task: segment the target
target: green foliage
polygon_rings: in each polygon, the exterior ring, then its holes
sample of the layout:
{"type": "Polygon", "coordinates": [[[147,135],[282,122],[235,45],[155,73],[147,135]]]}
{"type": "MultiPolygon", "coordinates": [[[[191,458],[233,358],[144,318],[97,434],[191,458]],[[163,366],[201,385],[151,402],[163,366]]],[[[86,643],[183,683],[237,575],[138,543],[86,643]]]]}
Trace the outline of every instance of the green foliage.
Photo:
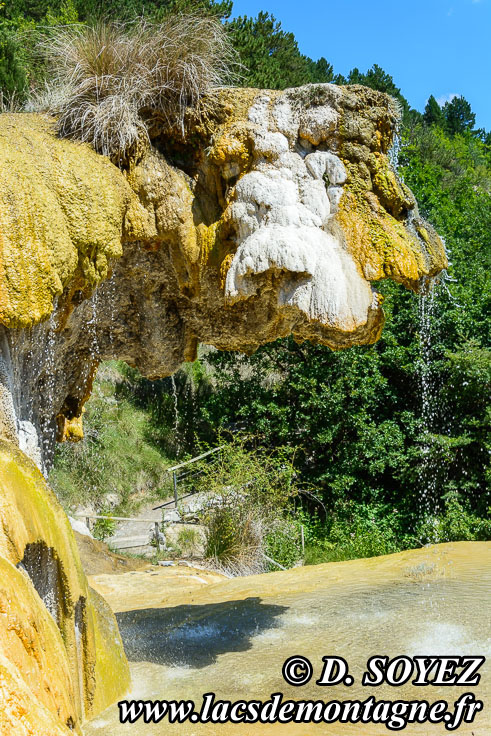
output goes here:
{"type": "Polygon", "coordinates": [[[75,23],[78,19],[77,12],[73,0],[65,0],[49,4],[43,1],[14,0],[14,2],[0,3],[0,97],[17,105],[26,101],[32,88],[43,85],[46,78],[47,69],[36,50],[41,27],[44,32],[61,25],[75,23]]]}
{"type": "Polygon", "coordinates": [[[425,109],[423,117],[424,118],[424,122],[428,127],[433,125],[441,127],[444,125],[444,115],[442,110],[440,106],[433,95],[431,95],[428,100],[425,109]]]}
{"type": "Polygon", "coordinates": [[[67,512],[78,506],[90,504],[98,510],[105,508],[107,493],[115,494],[119,497],[118,515],[126,515],[143,500],[170,493],[169,481],[165,472],[169,462],[158,446],[159,431],[154,431],[151,417],[128,400],[117,363],[106,364],[101,371],[92,396],[87,405],[87,411],[84,417],[84,439],[75,445],[68,443],[58,445],[54,465],[50,475],[50,483],[67,512]]]}
{"type": "Polygon", "coordinates": [[[169,13],[184,13],[197,12],[214,15],[220,18],[228,18],[232,10],[232,0],[217,1],[211,0],[76,0],[79,14],[82,20],[92,20],[98,18],[117,18],[123,20],[129,20],[143,16],[154,21],[162,20],[169,13]]]}
{"type": "Polygon", "coordinates": [[[443,113],[445,120],[445,127],[449,134],[453,135],[457,134],[461,134],[468,130],[473,130],[475,123],[475,115],[472,111],[469,103],[463,96],[457,96],[443,106],[443,113]]]}
{"type": "Polygon", "coordinates": [[[201,536],[198,530],[188,527],[180,530],[177,537],[177,546],[181,552],[182,556],[189,557],[195,556],[199,552],[202,542],[201,536]]]}
{"type": "Polygon", "coordinates": [[[241,61],[245,68],[243,79],[244,86],[274,89],[283,89],[312,82],[330,82],[334,79],[332,66],[323,58],[316,62],[301,54],[293,34],[283,30],[280,22],[268,13],[261,11],[255,19],[245,16],[233,20],[228,25],[234,47],[238,50],[241,61]]]}
{"type": "Polygon", "coordinates": [[[362,74],[357,67],[351,70],[348,76],[347,83],[352,84],[359,84],[370,87],[379,91],[389,94],[394,97],[398,98],[402,98],[401,91],[395,84],[393,78],[378,65],[374,64],[368,71],[362,74]]]}
{"type": "Polygon", "coordinates": [[[408,538],[402,542],[401,528],[397,510],[383,505],[369,505],[350,502],[340,502],[330,513],[326,521],[322,524],[318,516],[303,515],[306,532],[306,543],[305,564],[314,564],[375,556],[397,552],[405,545],[414,546],[408,538]]]}
{"type": "Polygon", "coordinates": [[[468,101],[463,96],[455,96],[452,100],[447,102],[442,108],[433,96],[429,97],[423,117],[425,125],[441,127],[451,136],[468,132],[472,132],[475,124],[475,116],[468,101]]]}
{"type": "Polygon", "coordinates": [[[485,541],[491,538],[491,521],[489,517],[489,508],[487,518],[480,518],[470,512],[463,506],[458,494],[450,491],[445,498],[445,509],[441,515],[428,515],[422,520],[417,529],[417,534],[422,543],[439,543],[459,541],[485,541]]]}
{"type": "MultiPolygon", "coordinates": [[[[103,541],[114,534],[117,524],[112,518],[108,518],[104,519],[97,519],[93,527],[92,532],[93,536],[97,539],[103,541]]],[[[110,510],[103,508],[101,511],[100,515],[106,516],[110,516],[110,510]]]]}
{"type": "MultiPolygon", "coordinates": [[[[263,546],[265,554],[277,563],[287,568],[293,567],[300,559],[302,555],[300,524],[296,520],[287,517],[275,520],[270,526],[269,531],[265,534],[264,539],[263,546]]],[[[268,569],[272,571],[277,570],[278,566],[273,563],[268,563],[268,569]]]]}
{"type": "Polygon", "coordinates": [[[16,95],[22,97],[27,84],[27,71],[18,37],[4,25],[0,24],[0,94],[3,101],[7,101],[16,95]]]}
{"type": "Polygon", "coordinates": [[[200,516],[205,529],[205,556],[214,559],[229,568],[259,572],[265,568],[263,553],[273,552],[282,559],[272,558],[281,564],[291,564],[299,558],[298,539],[298,529],[287,518],[288,502],[295,493],[293,482],[294,472],[292,462],[292,453],[281,448],[273,453],[254,448],[254,439],[236,435],[232,441],[223,443],[219,456],[214,462],[203,464],[198,490],[208,495],[208,501],[200,516]]]}
{"type": "Polygon", "coordinates": [[[62,4],[61,0],[52,0],[52,3],[45,0],[7,0],[0,5],[0,17],[12,20],[14,19],[21,18],[37,21],[43,20],[49,11],[54,12],[60,11],[62,4]]]}

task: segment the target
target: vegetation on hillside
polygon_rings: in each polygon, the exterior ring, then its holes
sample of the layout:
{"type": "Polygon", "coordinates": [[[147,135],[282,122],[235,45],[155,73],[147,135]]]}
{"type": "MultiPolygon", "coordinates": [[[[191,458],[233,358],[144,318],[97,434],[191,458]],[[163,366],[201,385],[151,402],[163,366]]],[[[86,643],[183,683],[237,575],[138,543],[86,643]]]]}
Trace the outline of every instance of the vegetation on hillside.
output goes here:
{"type": "MultiPolygon", "coordinates": [[[[50,72],[45,59],[32,51],[41,33],[60,38],[68,32],[55,29],[66,23],[94,24],[103,11],[106,18],[127,22],[144,13],[147,24],[166,22],[169,12],[202,13],[220,20],[244,68],[242,84],[279,89],[310,82],[360,83],[388,93],[399,99],[403,113],[398,169],[418,199],[422,213],[444,238],[452,261],[448,276],[424,300],[387,281],[376,285],[385,297],[386,327],[378,344],[334,353],[327,348],[285,339],[264,347],[251,357],[205,349],[197,362],[170,379],[149,383],[128,369],[119,369],[124,392],[112,390],[114,417],[108,417],[99,395],[88,403],[86,440],[77,448],[60,448],[52,480],[63,500],[82,492],[80,478],[92,502],[113,489],[114,477],[99,469],[123,462],[122,454],[131,458],[119,494],[129,498],[139,476],[153,493],[158,488],[167,458],[191,454],[203,443],[216,444],[221,432],[253,434],[255,441],[245,445],[252,464],[261,462],[262,453],[295,451],[295,490],[308,489],[301,513],[296,502],[296,523],[303,523],[307,542],[306,560],[310,562],[386,553],[428,542],[490,538],[489,401],[491,379],[490,326],[491,181],[491,133],[477,128],[470,102],[457,96],[441,107],[432,95],[423,111],[413,110],[392,78],[376,64],[364,73],[355,68],[345,77],[339,76],[325,58],[315,61],[302,54],[294,37],[268,13],[231,20],[232,0],[109,0],[14,0],[0,6],[0,87],[5,105],[13,98],[21,103],[43,86],[50,72]]],[[[73,39],[94,32],[76,24],[73,39]]],[[[285,523],[291,521],[291,502],[283,504],[285,523]]],[[[234,521],[237,533],[244,519],[234,521]]],[[[290,552],[276,551],[286,560],[290,552]]],[[[180,109],[170,109],[179,119],[180,109]]]]}
{"type": "Polygon", "coordinates": [[[84,441],[76,444],[61,444],[57,449],[56,463],[51,473],[50,481],[65,509],[70,512],[82,508],[94,508],[101,513],[110,511],[116,515],[132,515],[142,502],[169,496],[171,491],[170,480],[165,470],[170,464],[165,454],[159,447],[162,432],[154,424],[149,413],[136,406],[132,400],[132,387],[127,378],[124,366],[115,362],[108,362],[100,369],[96,383],[84,417],[84,441]]]}

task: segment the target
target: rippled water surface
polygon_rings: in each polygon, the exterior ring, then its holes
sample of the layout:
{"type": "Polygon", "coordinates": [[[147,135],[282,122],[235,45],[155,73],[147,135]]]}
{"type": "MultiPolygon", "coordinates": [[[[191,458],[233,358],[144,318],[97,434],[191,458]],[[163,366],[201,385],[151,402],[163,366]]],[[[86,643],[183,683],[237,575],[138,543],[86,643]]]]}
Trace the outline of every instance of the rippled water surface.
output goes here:
{"type": "MultiPolygon", "coordinates": [[[[281,691],[287,699],[364,700],[372,694],[378,699],[455,699],[469,688],[418,687],[410,684],[402,687],[362,687],[360,681],[368,658],[373,655],[484,655],[491,659],[491,545],[483,543],[459,543],[374,559],[331,564],[220,582],[175,597],[175,604],[156,609],[150,599],[144,607],[128,610],[130,578],[120,575],[120,601],[117,593],[109,600],[115,608],[132,671],[133,688],[130,698],[153,699],[193,699],[199,704],[203,693],[213,691],[221,699],[268,699],[272,693],[281,691]],[[353,686],[321,687],[314,684],[322,669],[321,657],[329,655],[345,657],[355,680],[353,686]],[[311,684],[298,688],[288,687],[280,674],[284,659],[297,653],[309,658],[315,668],[311,684]]],[[[382,726],[309,725],[236,725],[210,726],[155,724],[120,725],[117,708],[113,707],[86,727],[86,735],[129,733],[148,736],[204,734],[258,736],[271,732],[301,736],[313,734],[356,734],[360,736],[391,733],[382,726]]],[[[488,705],[471,726],[462,725],[457,734],[491,735],[490,668],[484,665],[480,687],[470,689],[488,705]]],[[[449,733],[441,726],[408,727],[403,733],[432,734],[449,733]]]]}

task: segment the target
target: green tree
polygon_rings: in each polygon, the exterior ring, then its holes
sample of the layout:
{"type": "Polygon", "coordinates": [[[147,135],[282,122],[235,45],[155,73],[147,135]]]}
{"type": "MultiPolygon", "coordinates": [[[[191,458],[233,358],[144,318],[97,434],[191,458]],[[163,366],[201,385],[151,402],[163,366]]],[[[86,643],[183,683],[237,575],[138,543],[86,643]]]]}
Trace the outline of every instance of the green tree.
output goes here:
{"type": "Polygon", "coordinates": [[[84,20],[100,16],[123,19],[130,19],[144,15],[157,20],[167,14],[173,12],[199,12],[210,13],[225,19],[231,15],[233,0],[111,0],[76,0],[80,18],[84,20]]]}
{"type": "Polygon", "coordinates": [[[317,84],[322,83],[335,82],[337,78],[334,73],[333,66],[322,56],[318,61],[310,61],[310,66],[311,70],[310,75],[310,81],[317,84]]]}
{"type": "Polygon", "coordinates": [[[47,0],[9,0],[0,5],[0,17],[12,20],[12,19],[21,18],[37,21],[41,21],[49,11],[56,12],[60,10],[63,0],[52,0],[52,2],[47,2],[47,0]]]}
{"type": "Polygon", "coordinates": [[[2,102],[8,101],[13,96],[22,97],[27,85],[27,70],[20,44],[15,34],[0,23],[0,97],[2,102]]]}
{"type": "Polygon", "coordinates": [[[260,12],[256,18],[244,16],[235,19],[228,24],[235,47],[239,53],[241,61],[245,68],[243,82],[244,86],[273,89],[283,89],[312,82],[329,82],[333,80],[332,66],[324,59],[315,62],[300,53],[297,42],[293,34],[283,30],[280,22],[267,12],[260,12]]]}
{"type": "Polygon", "coordinates": [[[423,114],[424,123],[428,126],[436,125],[442,127],[445,121],[445,117],[441,107],[433,95],[432,94],[429,98],[425,107],[424,116],[423,114]]]}
{"type": "Polygon", "coordinates": [[[443,113],[445,121],[445,129],[452,135],[473,130],[475,123],[475,115],[472,111],[470,104],[463,96],[457,96],[443,106],[443,113]]]}
{"type": "Polygon", "coordinates": [[[395,84],[392,76],[387,73],[378,65],[374,64],[367,72],[363,73],[356,67],[351,70],[348,77],[348,84],[361,84],[391,95],[398,98],[402,97],[401,91],[395,84]]]}

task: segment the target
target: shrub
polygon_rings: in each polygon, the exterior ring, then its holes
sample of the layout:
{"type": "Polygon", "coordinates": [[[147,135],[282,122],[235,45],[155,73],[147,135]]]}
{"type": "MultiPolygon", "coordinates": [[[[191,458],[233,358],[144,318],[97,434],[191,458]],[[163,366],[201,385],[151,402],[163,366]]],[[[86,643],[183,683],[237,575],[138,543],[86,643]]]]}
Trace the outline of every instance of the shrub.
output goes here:
{"type": "MultiPolygon", "coordinates": [[[[218,502],[208,508],[204,514],[203,519],[206,530],[206,539],[205,556],[226,563],[232,561],[241,561],[252,566],[260,556],[263,544],[263,528],[261,514],[259,509],[255,510],[240,502],[235,493],[221,496],[218,502]]],[[[263,563],[258,559],[259,569],[263,563]]]]}
{"type": "Polygon", "coordinates": [[[163,126],[171,129],[177,125],[184,131],[184,118],[188,107],[199,111],[204,94],[231,79],[234,57],[223,26],[215,17],[192,14],[168,16],[158,25],[142,19],[129,23],[101,21],[89,26],[75,24],[51,29],[40,46],[52,72],[52,80],[46,93],[39,97],[38,106],[58,116],[58,128],[61,135],[91,143],[97,151],[112,158],[116,163],[124,164],[148,137],[148,124],[152,115],[157,114],[163,126]]]}
{"type": "Polygon", "coordinates": [[[181,551],[183,556],[193,556],[197,554],[202,544],[202,538],[198,530],[190,528],[184,528],[179,531],[177,538],[177,546],[181,551]]]}
{"type": "Polygon", "coordinates": [[[273,453],[256,450],[252,438],[236,436],[232,441],[224,444],[216,461],[204,466],[198,490],[208,493],[208,502],[201,515],[201,520],[205,528],[205,555],[233,574],[261,573],[270,567],[263,555],[267,554],[284,566],[293,564],[300,557],[297,543],[298,533],[294,534],[286,516],[289,499],[294,495],[292,458],[281,449],[273,453]]]}
{"type": "MultiPolygon", "coordinates": [[[[302,552],[301,547],[300,525],[292,519],[285,518],[275,520],[271,525],[264,538],[264,551],[268,557],[283,566],[288,568],[291,567],[300,560],[302,552]]],[[[269,563],[268,569],[273,571],[278,569],[276,565],[269,563]]]]}
{"type": "Polygon", "coordinates": [[[480,518],[468,511],[463,505],[457,492],[449,492],[445,498],[445,509],[443,514],[425,517],[418,527],[417,534],[422,543],[440,543],[456,541],[488,541],[491,537],[491,521],[487,518],[480,518]]]}
{"type": "Polygon", "coordinates": [[[306,543],[305,564],[318,564],[318,563],[370,557],[398,552],[403,546],[400,541],[400,531],[397,521],[397,511],[381,505],[371,505],[348,503],[339,503],[324,524],[315,516],[311,521],[307,515],[303,517],[306,530],[306,543]]]}
{"type": "Polygon", "coordinates": [[[9,111],[16,97],[21,98],[27,85],[27,74],[18,38],[15,34],[0,25],[0,112],[9,111]]]}
{"type": "MultiPolygon", "coordinates": [[[[106,519],[97,519],[93,527],[92,531],[93,537],[103,542],[104,540],[113,535],[116,529],[116,523],[111,517],[106,519]]],[[[100,515],[105,515],[109,513],[108,509],[103,509],[100,515]]]]}

